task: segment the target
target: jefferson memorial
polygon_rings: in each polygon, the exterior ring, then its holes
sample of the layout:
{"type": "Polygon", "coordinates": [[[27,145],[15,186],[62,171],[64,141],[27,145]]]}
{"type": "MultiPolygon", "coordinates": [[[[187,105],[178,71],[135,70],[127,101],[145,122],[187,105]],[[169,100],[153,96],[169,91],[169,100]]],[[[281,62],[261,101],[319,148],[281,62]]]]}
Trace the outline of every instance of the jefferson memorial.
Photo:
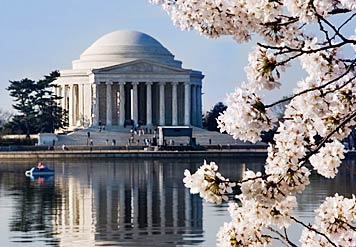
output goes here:
{"type": "Polygon", "coordinates": [[[155,125],[176,126],[202,126],[202,80],[204,76],[198,71],[182,68],[182,62],[174,59],[174,55],[155,39],[147,34],[135,31],[115,31],[100,38],[82,53],[79,59],[72,62],[72,70],[60,70],[60,76],[55,82],[55,94],[63,97],[59,103],[69,114],[69,128],[86,127],[95,127],[100,125],[111,126],[124,126],[134,124],[150,127],[155,125]]]}

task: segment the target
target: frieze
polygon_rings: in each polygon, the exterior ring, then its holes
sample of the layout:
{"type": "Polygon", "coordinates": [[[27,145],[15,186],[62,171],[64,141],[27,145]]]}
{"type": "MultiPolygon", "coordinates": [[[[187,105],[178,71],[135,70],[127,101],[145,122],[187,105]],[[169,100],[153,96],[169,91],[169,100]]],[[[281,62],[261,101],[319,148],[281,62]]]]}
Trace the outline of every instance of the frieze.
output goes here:
{"type": "Polygon", "coordinates": [[[188,73],[185,70],[177,68],[170,68],[165,66],[161,66],[153,64],[142,62],[138,63],[134,63],[123,65],[119,65],[101,69],[98,69],[94,70],[94,73],[100,73],[98,74],[106,73],[115,74],[128,73],[132,74],[151,73],[168,73],[166,74],[175,73],[188,73]]]}

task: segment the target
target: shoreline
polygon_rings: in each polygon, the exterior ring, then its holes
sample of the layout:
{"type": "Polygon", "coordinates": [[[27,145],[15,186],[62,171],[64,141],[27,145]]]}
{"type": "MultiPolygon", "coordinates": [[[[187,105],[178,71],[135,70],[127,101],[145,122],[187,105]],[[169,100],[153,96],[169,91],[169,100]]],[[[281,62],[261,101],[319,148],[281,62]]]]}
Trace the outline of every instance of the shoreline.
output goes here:
{"type": "MultiPolygon", "coordinates": [[[[64,160],[67,159],[71,160],[76,159],[92,159],[115,158],[156,158],[209,158],[228,158],[251,157],[267,157],[267,149],[263,148],[240,148],[238,149],[213,149],[201,151],[170,151],[166,150],[162,151],[160,150],[156,151],[136,150],[111,150],[107,149],[93,150],[52,150],[40,151],[42,150],[34,151],[4,151],[0,152],[0,161],[23,160],[45,160],[60,159],[64,160]]],[[[351,158],[356,156],[356,150],[350,150],[346,153],[345,158],[351,158]]]]}
{"type": "Polygon", "coordinates": [[[267,157],[267,149],[231,149],[229,150],[217,150],[195,151],[155,151],[133,150],[86,150],[44,151],[10,151],[0,152],[0,161],[9,160],[38,160],[45,159],[43,160],[56,159],[89,159],[112,158],[185,158],[208,157],[215,157],[234,158],[243,156],[246,157],[267,157]]]}

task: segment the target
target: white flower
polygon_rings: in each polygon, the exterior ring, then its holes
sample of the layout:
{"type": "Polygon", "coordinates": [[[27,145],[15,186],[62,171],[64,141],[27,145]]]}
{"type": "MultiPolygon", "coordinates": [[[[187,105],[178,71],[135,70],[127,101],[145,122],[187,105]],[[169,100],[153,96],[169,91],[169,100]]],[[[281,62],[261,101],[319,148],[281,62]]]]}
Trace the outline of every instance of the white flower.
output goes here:
{"type": "Polygon", "coordinates": [[[333,5],[333,1],[331,0],[317,0],[311,1],[307,0],[284,0],[284,4],[292,15],[292,16],[299,17],[301,22],[310,22],[314,20],[316,20],[316,13],[317,13],[322,16],[327,16],[328,14],[332,9],[333,5]]]}
{"type": "Polygon", "coordinates": [[[356,1],[354,0],[339,0],[340,4],[345,8],[349,9],[350,10],[356,10],[356,1]]]}
{"type": "Polygon", "coordinates": [[[334,141],[330,143],[326,143],[325,146],[321,148],[317,154],[312,155],[309,159],[310,162],[314,168],[320,174],[326,177],[327,178],[334,178],[337,173],[338,169],[336,169],[340,166],[341,162],[341,159],[344,159],[344,151],[345,153],[344,147],[342,143],[336,140],[334,140],[334,141]]]}
{"type": "Polygon", "coordinates": [[[190,193],[194,194],[200,193],[198,194],[207,201],[220,204],[223,200],[227,201],[228,199],[227,194],[232,193],[232,189],[236,184],[232,182],[229,182],[229,179],[225,179],[218,171],[217,173],[218,167],[215,162],[211,162],[208,165],[205,160],[204,163],[194,174],[191,174],[189,170],[185,170],[184,175],[186,176],[183,180],[185,187],[190,188],[190,193]]]}
{"type": "Polygon", "coordinates": [[[276,119],[271,110],[265,108],[259,96],[252,90],[245,88],[244,90],[238,87],[233,94],[229,95],[227,102],[228,108],[223,114],[218,117],[218,126],[221,132],[225,131],[230,134],[236,139],[253,142],[254,143],[260,140],[260,133],[263,131],[267,131],[273,127],[276,119]]]}
{"type": "Polygon", "coordinates": [[[267,49],[258,47],[253,52],[249,54],[249,65],[245,69],[247,77],[249,82],[249,86],[253,88],[271,90],[275,88],[280,88],[281,83],[277,81],[279,78],[279,73],[276,66],[277,62],[276,57],[272,54],[267,54],[267,49]]]}
{"type": "Polygon", "coordinates": [[[316,231],[320,232],[329,238],[337,246],[355,246],[356,240],[356,231],[352,227],[356,222],[355,216],[356,206],[356,199],[354,194],[350,200],[336,194],[332,197],[327,197],[326,199],[316,211],[315,224],[312,226],[315,231],[306,229],[304,230],[300,239],[302,246],[331,246],[327,239],[323,235],[315,233],[316,231]]]}

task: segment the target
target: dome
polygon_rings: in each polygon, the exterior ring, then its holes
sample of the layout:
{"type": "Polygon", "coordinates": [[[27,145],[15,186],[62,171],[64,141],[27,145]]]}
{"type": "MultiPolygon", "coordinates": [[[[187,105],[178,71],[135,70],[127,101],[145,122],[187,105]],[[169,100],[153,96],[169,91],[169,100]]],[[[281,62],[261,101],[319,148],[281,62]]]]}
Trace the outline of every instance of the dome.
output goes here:
{"type": "Polygon", "coordinates": [[[81,54],[80,59],[73,61],[73,69],[94,69],[106,67],[133,61],[136,60],[147,60],[164,64],[170,66],[181,68],[181,62],[174,60],[174,55],[167,50],[164,46],[155,39],[147,34],[136,31],[116,31],[105,35],[97,40],[81,54]]]}

